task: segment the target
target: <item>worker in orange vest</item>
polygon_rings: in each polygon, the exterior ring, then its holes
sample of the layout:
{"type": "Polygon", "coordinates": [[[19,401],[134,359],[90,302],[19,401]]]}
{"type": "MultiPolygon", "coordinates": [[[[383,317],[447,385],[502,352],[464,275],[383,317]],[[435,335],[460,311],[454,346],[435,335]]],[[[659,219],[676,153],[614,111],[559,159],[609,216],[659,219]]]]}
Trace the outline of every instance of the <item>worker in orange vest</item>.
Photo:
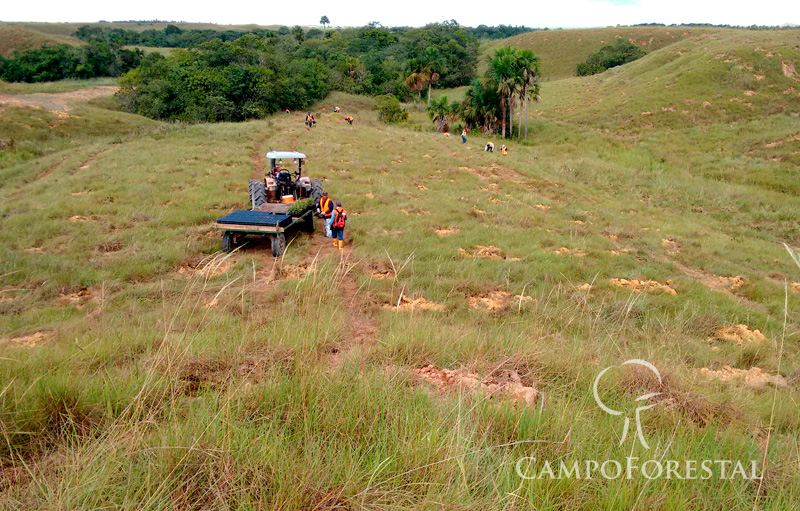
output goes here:
{"type": "Polygon", "coordinates": [[[313,116],[310,111],[307,114],[305,123],[309,129],[310,128],[311,128],[315,122],[315,120],[313,116]]]}
{"type": "Polygon", "coordinates": [[[324,219],[325,225],[326,237],[332,237],[332,231],[331,227],[333,220],[333,214],[334,208],[333,201],[328,196],[328,192],[323,192],[322,197],[320,198],[318,210],[320,216],[324,219]]]}
{"type": "Polygon", "coordinates": [[[332,236],[334,239],[334,246],[338,246],[340,252],[343,248],[343,243],[344,231],[347,219],[347,214],[340,202],[336,202],[336,206],[333,213],[332,230],[332,236]]]}
{"type": "Polygon", "coordinates": [[[502,155],[507,155],[508,153],[508,149],[506,145],[504,143],[501,147],[501,151],[502,155]]]}

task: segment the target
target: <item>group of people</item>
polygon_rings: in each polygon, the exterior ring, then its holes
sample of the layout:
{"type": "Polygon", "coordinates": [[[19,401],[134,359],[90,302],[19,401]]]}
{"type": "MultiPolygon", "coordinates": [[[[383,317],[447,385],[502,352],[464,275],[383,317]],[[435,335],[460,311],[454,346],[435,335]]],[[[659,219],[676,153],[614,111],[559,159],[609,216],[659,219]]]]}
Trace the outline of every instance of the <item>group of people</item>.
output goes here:
{"type": "MultiPolygon", "coordinates": [[[[484,149],[487,152],[493,152],[494,148],[494,144],[491,142],[487,142],[484,149]]],[[[501,144],[501,154],[503,155],[507,155],[508,153],[508,148],[505,144],[501,144]]]]}
{"type": "MultiPolygon", "coordinates": [[[[310,130],[316,122],[316,121],[310,110],[306,115],[304,123],[310,130]]],[[[350,125],[352,125],[355,119],[350,115],[348,115],[342,118],[350,125]]],[[[338,106],[334,106],[334,112],[337,113],[341,112],[341,108],[338,106]]],[[[286,113],[291,113],[287,108],[286,113]]]]}
{"type": "Polygon", "coordinates": [[[343,208],[341,202],[335,202],[330,199],[327,192],[323,192],[318,204],[317,212],[323,218],[325,223],[326,237],[332,238],[334,247],[338,247],[340,251],[343,250],[343,243],[344,231],[347,220],[347,213],[343,208]]]}
{"type": "MultiPolygon", "coordinates": [[[[486,143],[484,150],[487,152],[494,152],[494,145],[491,141],[486,143]]],[[[467,143],[467,135],[468,133],[466,128],[463,128],[461,135],[462,143],[467,143]]],[[[508,148],[504,143],[501,147],[501,155],[508,155],[508,148]]],[[[449,137],[449,133],[444,134],[449,137]]]]}

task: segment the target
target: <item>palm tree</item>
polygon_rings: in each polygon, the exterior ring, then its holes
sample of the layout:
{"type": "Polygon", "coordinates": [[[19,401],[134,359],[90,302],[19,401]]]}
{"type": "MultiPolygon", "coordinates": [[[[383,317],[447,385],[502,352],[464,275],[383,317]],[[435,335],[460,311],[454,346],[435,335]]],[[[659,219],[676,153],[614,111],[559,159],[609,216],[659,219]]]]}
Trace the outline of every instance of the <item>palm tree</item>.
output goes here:
{"type": "Polygon", "coordinates": [[[412,92],[416,92],[418,95],[418,110],[421,111],[421,91],[425,86],[428,82],[428,77],[424,73],[420,72],[413,72],[408,75],[404,81],[404,85],[412,92]]]}
{"type": "Polygon", "coordinates": [[[350,57],[345,61],[345,65],[346,71],[349,76],[354,79],[358,76],[362,76],[365,71],[365,66],[358,58],[354,57],[350,57]]]}
{"type": "Polygon", "coordinates": [[[423,52],[421,59],[423,66],[423,71],[429,76],[428,85],[428,99],[427,101],[429,108],[431,103],[431,93],[433,86],[440,78],[440,72],[444,70],[441,57],[439,51],[433,47],[428,47],[423,52]]]}
{"type": "Polygon", "coordinates": [[[305,35],[304,30],[299,26],[295,26],[291,29],[291,33],[296,40],[297,40],[298,44],[303,42],[305,35]]]}
{"type": "Polygon", "coordinates": [[[518,140],[521,140],[522,130],[522,120],[523,116],[525,120],[525,137],[527,140],[528,124],[528,113],[527,106],[529,97],[532,97],[537,102],[539,98],[539,86],[538,82],[540,74],[540,59],[530,50],[524,49],[518,51],[516,55],[518,69],[520,78],[520,99],[523,105],[523,115],[519,117],[518,140]]]}
{"type": "Polygon", "coordinates": [[[428,111],[428,115],[432,121],[436,122],[436,132],[444,132],[449,131],[449,125],[448,120],[453,111],[452,107],[448,104],[448,100],[447,96],[443,96],[438,99],[434,99],[432,103],[429,104],[428,111]]]}
{"type": "Polygon", "coordinates": [[[511,47],[504,47],[497,50],[489,63],[488,76],[495,83],[496,90],[500,97],[502,116],[502,137],[505,138],[506,134],[506,123],[507,111],[510,106],[510,99],[516,91],[517,74],[515,57],[516,49],[511,47]]]}
{"type": "Polygon", "coordinates": [[[432,70],[428,67],[419,59],[413,58],[415,59],[409,59],[406,63],[406,71],[409,73],[404,82],[404,83],[409,90],[418,94],[418,110],[422,112],[421,101],[421,90],[425,88],[425,86],[429,84],[432,74],[432,70]]]}
{"type": "Polygon", "coordinates": [[[320,24],[325,28],[328,24],[329,26],[330,22],[329,18],[325,15],[323,15],[320,19],[320,24]]]}

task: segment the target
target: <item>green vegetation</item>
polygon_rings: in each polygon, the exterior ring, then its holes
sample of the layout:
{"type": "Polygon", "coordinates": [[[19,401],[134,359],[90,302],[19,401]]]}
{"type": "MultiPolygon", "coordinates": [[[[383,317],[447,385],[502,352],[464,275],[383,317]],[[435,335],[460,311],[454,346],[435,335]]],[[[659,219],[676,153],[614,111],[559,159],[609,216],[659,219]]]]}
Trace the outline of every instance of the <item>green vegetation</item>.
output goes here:
{"type": "Polygon", "coordinates": [[[253,35],[247,35],[231,43],[215,42],[207,43],[196,49],[177,51],[166,58],[158,54],[149,54],[143,59],[140,67],[121,78],[119,97],[125,110],[159,120],[180,120],[192,122],[239,121],[252,118],[260,118],[279,110],[305,108],[315,100],[325,97],[330,89],[328,69],[315,59],[294,59],[289,55],[276,52],[273,46],[253,35]]]}
{"type": "Polygon", "coordinates": [[[468,127],[480,127],[482,132],[493,134],[500,131],[502,137],[506,139],[506,130],[507,124],[509,136],[513,138],[513,114],[514,102],[517,98],[522,106],[522,114],[519,119],[518,138],[521,138],[523,117],[526,123],[525,130],[527,138],[527,106],[529,99],[539,100],[540,59],[530,50],[524,49],[520,50],[512,47],[504,47],[497,50],[491,59],[485,79],[481,81],[474,81],[463,102],[459,113],[468,127]]]}
{"type": "Polygon", "coordinates": [[[382,122],[389,123],[394,123],[409,121],[409,114],[401,105],[399,101],[395,96],[389,95],[376,96],[374,109],[378,110],[378,117],[382,122]]]}
{"type": "Polygon", "coordinates": [[[314,198],[306,198],[308,199],[299,200],[290,205],[288,209],[288,214],[295,216],[300,216],[309,211],[313,211],[316,206],[314,198]]]}
{"type": "Polygon", "coordinates": [[[160,120],[209,121],[237,121],[261,117],[279,110],[305,108],[332,90],[369,94],[389,93],[405,98],[410,90],[418,94],[421,110],[421,91],[427,86],[430,91],[435,83],[452,86],[464,84],[474,74],[477,42],[456,25],[442,24],[423,28],[394,31],[372,27],[332,32],[324,40],[307,39],[301,27],[295,27],[290,35],[264,39],[248,33],[232,42],[211,41],[194,48],[173,53],[164,58],[157,54],[149,54],[138,68],[123,77],[119,96],[126,110],[160,120]],[[412,69],[412,75],[403,82],[403,69],[412,69]]]}
{"type": "Polygon", "coordinates": [[[143,52],[136,50],[127,50],[115,45],[97,42],[93,42],[87,45],[78,47],[64,44],[43,47],[14,53],[14,57],[8,58],[0,57],[0,78],[12,82],[45,82],[66,79],[87,79],[101,77],[118,76],[139,65],[143,52]]]}
{"type": "Polygon", "coordinates": [[[266,29],[238,30],[194,29],[184,30],[172,23],[160,30],[153,29],[141,31],[126,29],[86,25],[79,28],[75,34],[78,39],[87,42],[100,42],[120,46],[124,45],[175,48],[187,48],[194,47],[209,41],[233,41],[248,34],[252,34],[262,38],[267,37],[276,37],[275,32],[266,29]]]}
{"type": "MultiPolygon", "coordinates": [[[[307,131],[297,113],[238,123],[174,125],[74,102],[62,136],[57,112],[6,106],[0,125],[41,150],[35,157],[0,164],[0,439],[3,479],[0,506],[12,509],[421,509],[542,510],[653,509],[791,510],[800,499],[800,314],[800,270],[782,245],[800,246],[798,231],[797,31],[730,31],[687,39],[602,74],[543,83],[541,101],[531,107],[529,139],[521,142],[472,133],[467,144],[433,131],[382,123],[372,98],[335,92],[315,105],[318,125],[307,131]],[[267,148],[301,150],[310,156],[303,168],[349,211],[347,243],[343,256],[319,235],[290,238],[286,256],[274,260],[263,242],[253,238],[234,253],[222,255],[213,220],[247,204],[247,179],[263,176],[267,148]],[[525,456],[569,464],[591,460],[756,460],[764,481],[692,481],[669,479],[520,480],[514,468],[525,456]],[[645,359],[661,370],[662,386],[635,371],[608,372],[603,397],[608,406],[633,412],[636,396],[659,390],[658,404],[641,415],[648,451],[630,437],[620,447],[621,421],[596,407],[591,388],[600,370],[634,358],[645,359]],[[452,376],[436,385],[420,374],[428,366],[474,375],[474,381],[534,387],[540,392],[533,407],[502,391],[489,395],[452,376]],[[728,339],[721,333],[740,324],[764,334],[761,340],[728,339]],[[660,290],[637,292],[612,279],[656,281],[660,290]],[[487,139],[509,145],[509,155],[481,151],[487,139]],[[351,127],[331,113],[334,104],[359,121],[351,127]],[[741,377],[764,371],[772,383],[741,377]],[[737,376],[723,382],[709,370],[737,376]]],[[[458,92],[485,95],[500,119],[500,92],[485,79],[458,92]]],[[[430,112],[443,112],[453,93],[432,92],[430,112]]],[[[412,125],[427,119],[426,113],[411,112],[412,125]]],[[[550,31],[581,39],[585,31],[550,31]]],[[[237,49],[251,35],[219,48],[237,49]]]]}
{"type": "Polygon", "coordinates": [[[605,46],[595,53],[589,56],[586,61],[578,64],[575,73],[578,76],[586,76],[600,73],[612,68],[638,59],[644,56],[646,52],[638,46],[630,41],[621,39],[616,39],[613,44],[605,46]]]}

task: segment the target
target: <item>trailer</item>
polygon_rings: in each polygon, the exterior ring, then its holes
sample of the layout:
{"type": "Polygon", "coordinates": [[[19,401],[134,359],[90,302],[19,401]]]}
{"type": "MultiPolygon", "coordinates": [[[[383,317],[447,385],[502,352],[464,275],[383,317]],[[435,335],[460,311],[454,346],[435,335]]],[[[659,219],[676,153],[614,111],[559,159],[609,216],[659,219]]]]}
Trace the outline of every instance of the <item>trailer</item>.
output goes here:
{"type": "Polygon", "coordinates": [[[270,237],[272,256],[277,257],[282,256],[286,248],[286,236],[294,232],[301,232],[314,233],[314,223],[313,210],[308,211],[297,217],[288,214],[288,205],[276,204],[265,204],[257,210],[237,210],[218,219],[215,224],[215,228],[223,232],[222,247],[223,251],[229,252],[241,244],[242,238],[249,235],[260,235],[270,237]]]}

